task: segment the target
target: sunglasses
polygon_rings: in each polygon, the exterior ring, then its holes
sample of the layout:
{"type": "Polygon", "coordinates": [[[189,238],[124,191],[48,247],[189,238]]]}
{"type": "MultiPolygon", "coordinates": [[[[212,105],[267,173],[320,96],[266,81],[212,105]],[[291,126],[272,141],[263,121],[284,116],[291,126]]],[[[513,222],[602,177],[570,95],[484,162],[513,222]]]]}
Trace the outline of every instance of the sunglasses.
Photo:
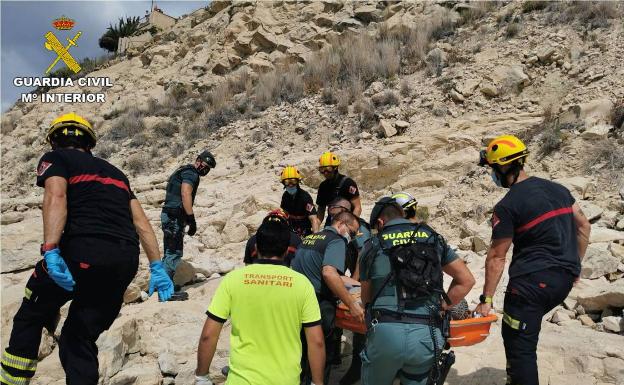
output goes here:
{"type": "Polygon", "coordinates": [[[288,179],[284,179],[283,183],[286,185],[297,185],[299,181],[298,179],[294,178],[290,178],[288,179]]]}
{"type": "Polygon", "coordinates": [[[333,166],[321,166],[323,167],[319,167],[318,169],[320,173],[325,173],[332,172],[333,170],[333,166]]]}

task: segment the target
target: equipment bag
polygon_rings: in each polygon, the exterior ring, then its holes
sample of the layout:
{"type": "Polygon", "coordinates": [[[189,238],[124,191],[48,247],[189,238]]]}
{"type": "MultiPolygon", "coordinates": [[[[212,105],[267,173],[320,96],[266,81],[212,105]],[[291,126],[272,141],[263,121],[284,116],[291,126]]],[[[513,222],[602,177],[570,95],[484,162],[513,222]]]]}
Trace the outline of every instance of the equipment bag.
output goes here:
{"type": "Polygon", "coordinates": [[[399,313],[403,310],[406,302],[417,302],[424,301],[437,294],[449,303],[451,303],[443,289],[443,274],[441,264],[441,256],[437,247],[440,235],[433,233],[426,240],[420,241],[416,239],[420,225],[414,229],[412,238],[407,243],[394,246],[390,248],[383,248],[384,253],[389,257],[397,293],[397,297],[399,301],[399,313]],[[433,243],[429,241],[433,238],[433,243]]]}

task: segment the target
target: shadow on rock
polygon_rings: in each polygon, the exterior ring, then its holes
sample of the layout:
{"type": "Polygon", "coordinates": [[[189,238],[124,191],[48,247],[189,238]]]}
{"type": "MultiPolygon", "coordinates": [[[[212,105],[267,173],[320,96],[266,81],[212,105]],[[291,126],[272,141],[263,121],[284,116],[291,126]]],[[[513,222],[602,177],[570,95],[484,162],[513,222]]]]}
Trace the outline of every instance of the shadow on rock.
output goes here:
{"type": "Polygon", "coordinates": [[[447,384],[460,385],[504,385],[506,382],[506,371],[501,369],[489,367],[481,368],[473,372],[462,375],[459,375],[456,369],[452,368],[450,370],[445,383],[447,384]]]}

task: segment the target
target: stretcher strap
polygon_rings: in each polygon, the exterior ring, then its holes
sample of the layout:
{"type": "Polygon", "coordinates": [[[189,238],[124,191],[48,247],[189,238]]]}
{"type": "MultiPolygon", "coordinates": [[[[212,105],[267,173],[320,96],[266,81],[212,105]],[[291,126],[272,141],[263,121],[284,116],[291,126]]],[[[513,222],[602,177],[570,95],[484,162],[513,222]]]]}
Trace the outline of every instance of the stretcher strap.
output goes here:
{"type": "Polygon", "coordinates": [[[4,351],[2,357],[2,364],[9,367],[15,368],[21,370],[31,371],[35,371],[38,361],[35,359],[29,359],[16,356],[4,351]]]}

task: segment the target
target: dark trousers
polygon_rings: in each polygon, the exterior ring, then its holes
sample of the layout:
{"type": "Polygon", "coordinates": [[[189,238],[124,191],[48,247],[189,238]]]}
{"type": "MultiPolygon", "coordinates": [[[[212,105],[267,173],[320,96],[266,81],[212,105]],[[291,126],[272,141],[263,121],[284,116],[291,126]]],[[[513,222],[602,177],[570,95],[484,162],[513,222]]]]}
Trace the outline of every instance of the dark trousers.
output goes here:
{"type": "MultiPolygon", "coordinates": [[[[326,358],[324,376],[324,384],[328,384],[330,375],[331,363],[333,361],[335,352],[335,339],[333,334],[335,322],[336,302],[322,299],[319,300],[319,304],[321,315],[321,324],[324,335],[326,358]]],[[[311,372],[307,352],[307,343],[303,329],[301,335],[303,352],[302,353],[302,361],[301,365],[302,369],[301,380],[301,385],[310,385],[312,380],[311,372]]]]}
{"type": "Polygon", "coordinates": [[[26,285],[25,296],[21,305],[13,320],[13,327],[8,346],[3,355],[1,376],[3,384],[19,383],[18,379],[26,384],[35,373],[36,364],[43,326],[54,329],[60,308],[68,301],[72,301],[58,342],[60,360],[65,371],[67,385],[96,385],[98,381],[98,365],[96,341],[100,334],[111,326],[120,311],[125,290],[137,272],[139,250],[138,245],[128,241],[120,240],[81,237],[64,241],[61,245],[61,253],[76,283],[72,292],[66,291],[59,286],[48,276],[44,260],[38,262],[32,275],[26,285]]]}
{"type": "Polygon", "coordinates": [[[502,333],[507,361],[507,385],[539,385],[536,350],[543,316],[564,300],[571,290],[575,277],[565,270],[553,268],[511,278],[508,285],[504,302],[504,313],[502,329],[502,333]]]}
{"type": "Polygon", "coordinates": [[[163,242],[164,248],[163,259],[163,263],[165,270],[172,280],[177,266],[181,260],[183,255],[183,242],[185,226],[185,219],[183,216],[183,209],[174,209],[164,208],[161,214],[161,225],[163,232],[163,242]]]}

